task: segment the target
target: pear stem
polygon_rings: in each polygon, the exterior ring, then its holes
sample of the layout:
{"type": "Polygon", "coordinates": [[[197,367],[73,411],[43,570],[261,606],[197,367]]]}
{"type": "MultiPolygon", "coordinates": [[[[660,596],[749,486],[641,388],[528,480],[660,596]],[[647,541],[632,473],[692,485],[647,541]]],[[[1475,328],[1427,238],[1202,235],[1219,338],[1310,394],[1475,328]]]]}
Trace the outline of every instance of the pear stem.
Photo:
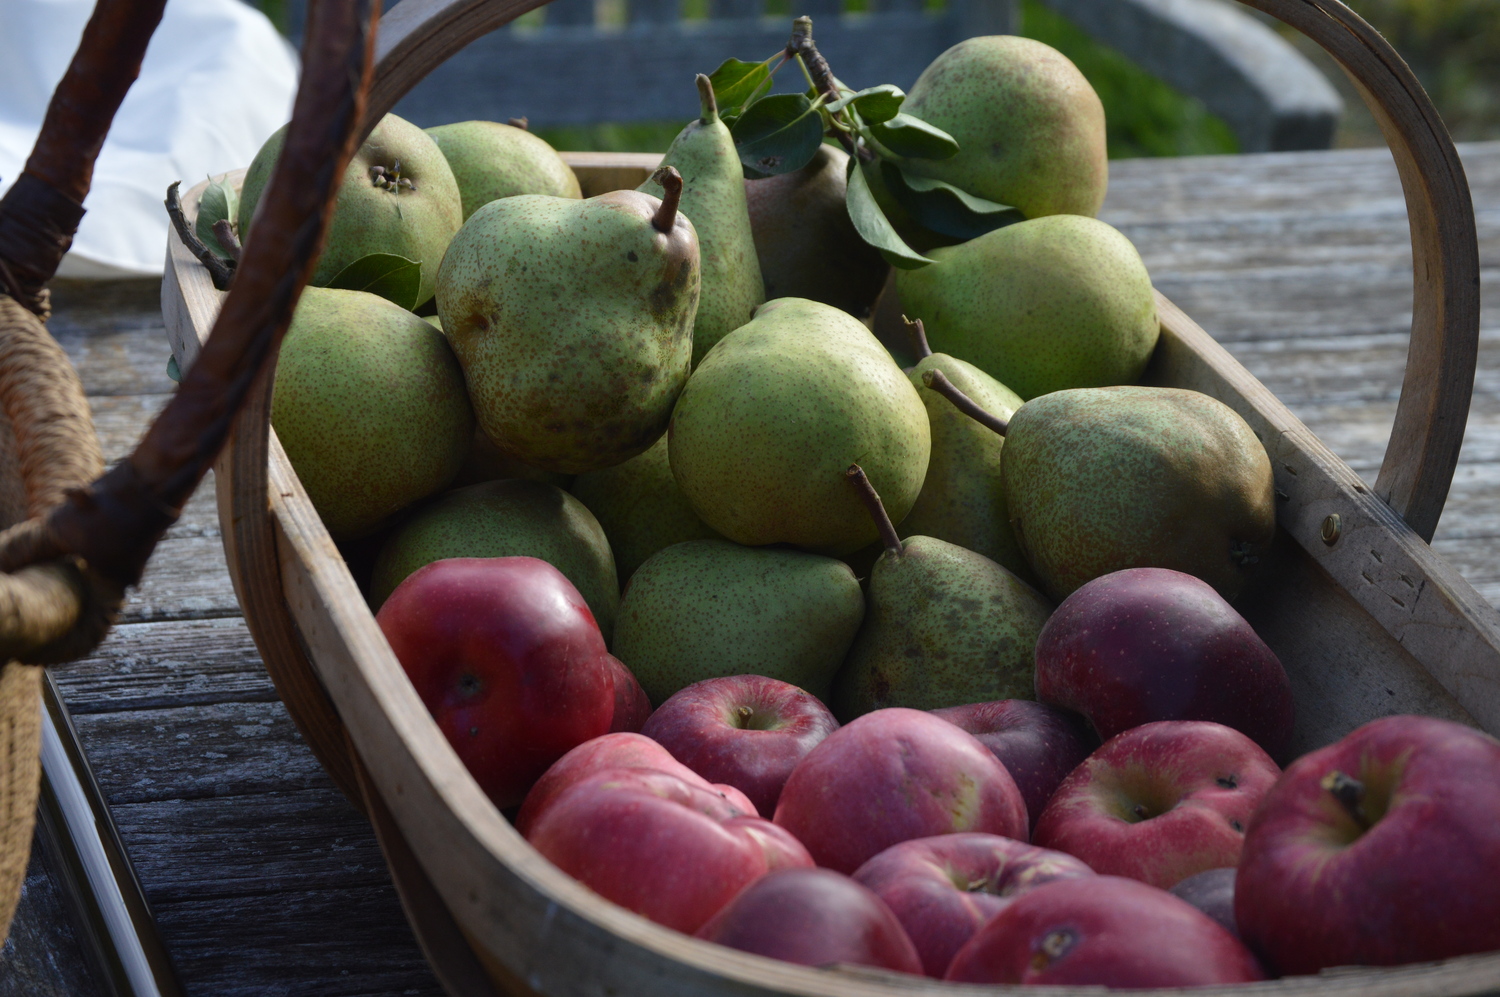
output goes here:
{"type": "Polygon", "coordinates": [[[851,465],[845,472],[848,479],[853,485],[860,499],[865,505],[879,532],[881,541],[888,551],[898,556],[902,551],[902,543],[894,525],[890,519],[877,492],[858,463],[851,465]]]}
{"type": "Polygon", "coordinates": [[[513,117],[509,118],[507,123],[511,126],[524,130],[529,130],[529,118],[525,116],[513,117]]]}
{"type": "MultiPolygon", "coordinates": [[[[786,58],[799,58],[817,93],[827,95],[831,101],[838,99],[838,90],[829,64],[817,49],[812,39],[812,19],[804,15],[794,19],[793,31],[785,49],[786,58]]],[[[870,161],[874,156],[869,150],[857,144],[853,136],[843,129],[833,129],[836,136],[849,154],[861,162],[870,161]]]]}
{"type": "Polygon", "coordinates": [[[926,337],[923,323],[921,319],[912,320],[903,314],[902,319],[905,324],[912,342],[913,348],[919,361],[933,354],[926,337]]]}
{"type": "Polygon", "coordinates": [[[674,167],[664,166],[654,172],[651,179],[664,189],[662,202],[652,221],[653,227],[663,234],[671,233],[674,226],[683,186],[681,175],[674,167]]]}
{"type": "Polygon", "coordinates": [[[242,247],[228,219],[220,219],[211,226],[216,238],[229,255],[237,264],[241,260],[242,247]]]}
{"type": "Polygon", "coordinates": [[[700,96],[701,112],[700,120],[702,124],[711,124],[718,119],[718,111],[715,94],[709,77],[703,74],[699,74],[694,78],[700,96]]]}
{"type": "Polygon", "coordinates": [[[1005,436],[1008,429],[1008,422],[988,412],[949,380],[941,370],[926,370],[922,376],[923,384],[947,398],[960,412],[1001,436],[1005,436]]]}

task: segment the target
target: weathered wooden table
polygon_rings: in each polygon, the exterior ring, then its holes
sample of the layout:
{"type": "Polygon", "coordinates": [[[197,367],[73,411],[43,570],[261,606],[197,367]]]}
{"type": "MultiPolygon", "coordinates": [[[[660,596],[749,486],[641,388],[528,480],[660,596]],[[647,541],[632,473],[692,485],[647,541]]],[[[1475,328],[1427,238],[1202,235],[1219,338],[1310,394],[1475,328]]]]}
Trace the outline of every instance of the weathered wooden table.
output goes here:
{"type": "MultiPolygon", "coordinates": [[[[205,485],[160,546],[119,627],[95,656],[58,673],[64,694],[188,992],[197,995],[383,995],[440,993],[411,938],[368,825],[337,793],[300,740],[260,666],[224,567],[210,485],[205,485]]],[[[1103,217],[1123,230],[1140,249],[1157,285],[1221,341],[1353,467],[1372,481],[1384,448],[1404,367],[1411,302],[1410,254],[1404,207],[1394,166],[1385,150],[1117,162],[1103,217]]],[[[51,327],[82,372],[108,459],[122,457],[172,390],[156,287],[152,282],[58,283],[51,327]]],[[[1500,333],[1486,324],[1465,450],[1435,544],[1493,603],[1500,594],[1500,333]]],[[[82,994],[65,934],[48,928],[59,914],[38,867],[14,939],[0,955],[0,995],[82,994]]],[[[1500,258],[1500,142],[1462,148],[1477,210],[1486,291],[1492,291],[1500,258]]]]}

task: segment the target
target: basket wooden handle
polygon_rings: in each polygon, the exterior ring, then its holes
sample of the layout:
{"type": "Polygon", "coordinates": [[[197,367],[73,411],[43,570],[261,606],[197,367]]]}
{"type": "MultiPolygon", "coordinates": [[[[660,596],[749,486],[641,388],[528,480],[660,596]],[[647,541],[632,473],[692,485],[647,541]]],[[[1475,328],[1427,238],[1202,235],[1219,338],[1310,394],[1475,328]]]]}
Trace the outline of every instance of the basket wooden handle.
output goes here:
{"type": "MultiPolygon", "coordinates": [[[[1479,327],[1479,263],[1472,203],[1464,172],[1448,132],[1412,71],[1383,37],[1339,0],[1239,0],[1294,27],[1326,49],[1348,73],[1381,126],[1397,164],[1409,213],[1414,263],[1414,308],[1407,368],[1392,432],[1375,490],[1426,541],[1432,537],[1448,493],[1463,437],[1473,386],[1479,327]]],[[[377,67],[365,123],[366,134],[420,79],[468,43],[541,5],[537,0],[403,0],[384,17],[376,51],[377,67]]]]}

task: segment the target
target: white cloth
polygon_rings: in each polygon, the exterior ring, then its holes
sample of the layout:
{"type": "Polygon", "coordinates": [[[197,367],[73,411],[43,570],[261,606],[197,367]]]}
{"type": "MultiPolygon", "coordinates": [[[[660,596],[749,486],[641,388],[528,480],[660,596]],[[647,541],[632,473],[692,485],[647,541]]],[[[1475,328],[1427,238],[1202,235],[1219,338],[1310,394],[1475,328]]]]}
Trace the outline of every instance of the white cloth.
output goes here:
{"type": "MultiPolygon", "coordinates": [[[[168,0],[162,20],[149,45],[140,76],[127,93],[97,162],[82,224],[60,272],[61,276],[102,277],[162,274],[168,222],[162,203],[169,183],[180,179],[187,190],[208,175],[246,166],[268,136],[289,118],[297,77],[296,55],[262,14],[237,0],[168,0]]],[[[52,93],[71,60],[93,8],[93,0],[0,0],[0,195],[15,181],[32,149],[52,93]]]]}

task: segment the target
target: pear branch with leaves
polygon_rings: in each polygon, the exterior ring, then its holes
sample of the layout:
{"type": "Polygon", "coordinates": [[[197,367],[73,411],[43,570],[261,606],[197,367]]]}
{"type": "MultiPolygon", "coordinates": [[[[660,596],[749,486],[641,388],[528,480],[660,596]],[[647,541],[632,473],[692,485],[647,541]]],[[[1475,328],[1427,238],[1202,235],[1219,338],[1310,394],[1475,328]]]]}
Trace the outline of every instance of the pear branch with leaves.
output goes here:
{"type": "Polygon", "coordinates": [[[792,35],[783,50],[758,64],[727,59],[710,77],[723,121],[729,126],[747,179],[760,179],[801,169],[813,159],[826,136],[838,140],[850,155],[846,198],[850,218],[860,236],[894,266],[915,270],[933,261],[914,249],[886,214],[889,206],[898,206],[912,224],[940,238],[931,241],[963,241],[1025,218],[1015,208],[972,195],[951,184],[924,176],[921,161],[949,159],[960,151],[952,135],[901,109],[906,93],[889,83],[855,91],[840,81],[814,43],[810,17],[795,18],[792,35]],[[771,94],[774,75],[787,62],[796,62],[808,85],[807,92],[771,94]]]}

